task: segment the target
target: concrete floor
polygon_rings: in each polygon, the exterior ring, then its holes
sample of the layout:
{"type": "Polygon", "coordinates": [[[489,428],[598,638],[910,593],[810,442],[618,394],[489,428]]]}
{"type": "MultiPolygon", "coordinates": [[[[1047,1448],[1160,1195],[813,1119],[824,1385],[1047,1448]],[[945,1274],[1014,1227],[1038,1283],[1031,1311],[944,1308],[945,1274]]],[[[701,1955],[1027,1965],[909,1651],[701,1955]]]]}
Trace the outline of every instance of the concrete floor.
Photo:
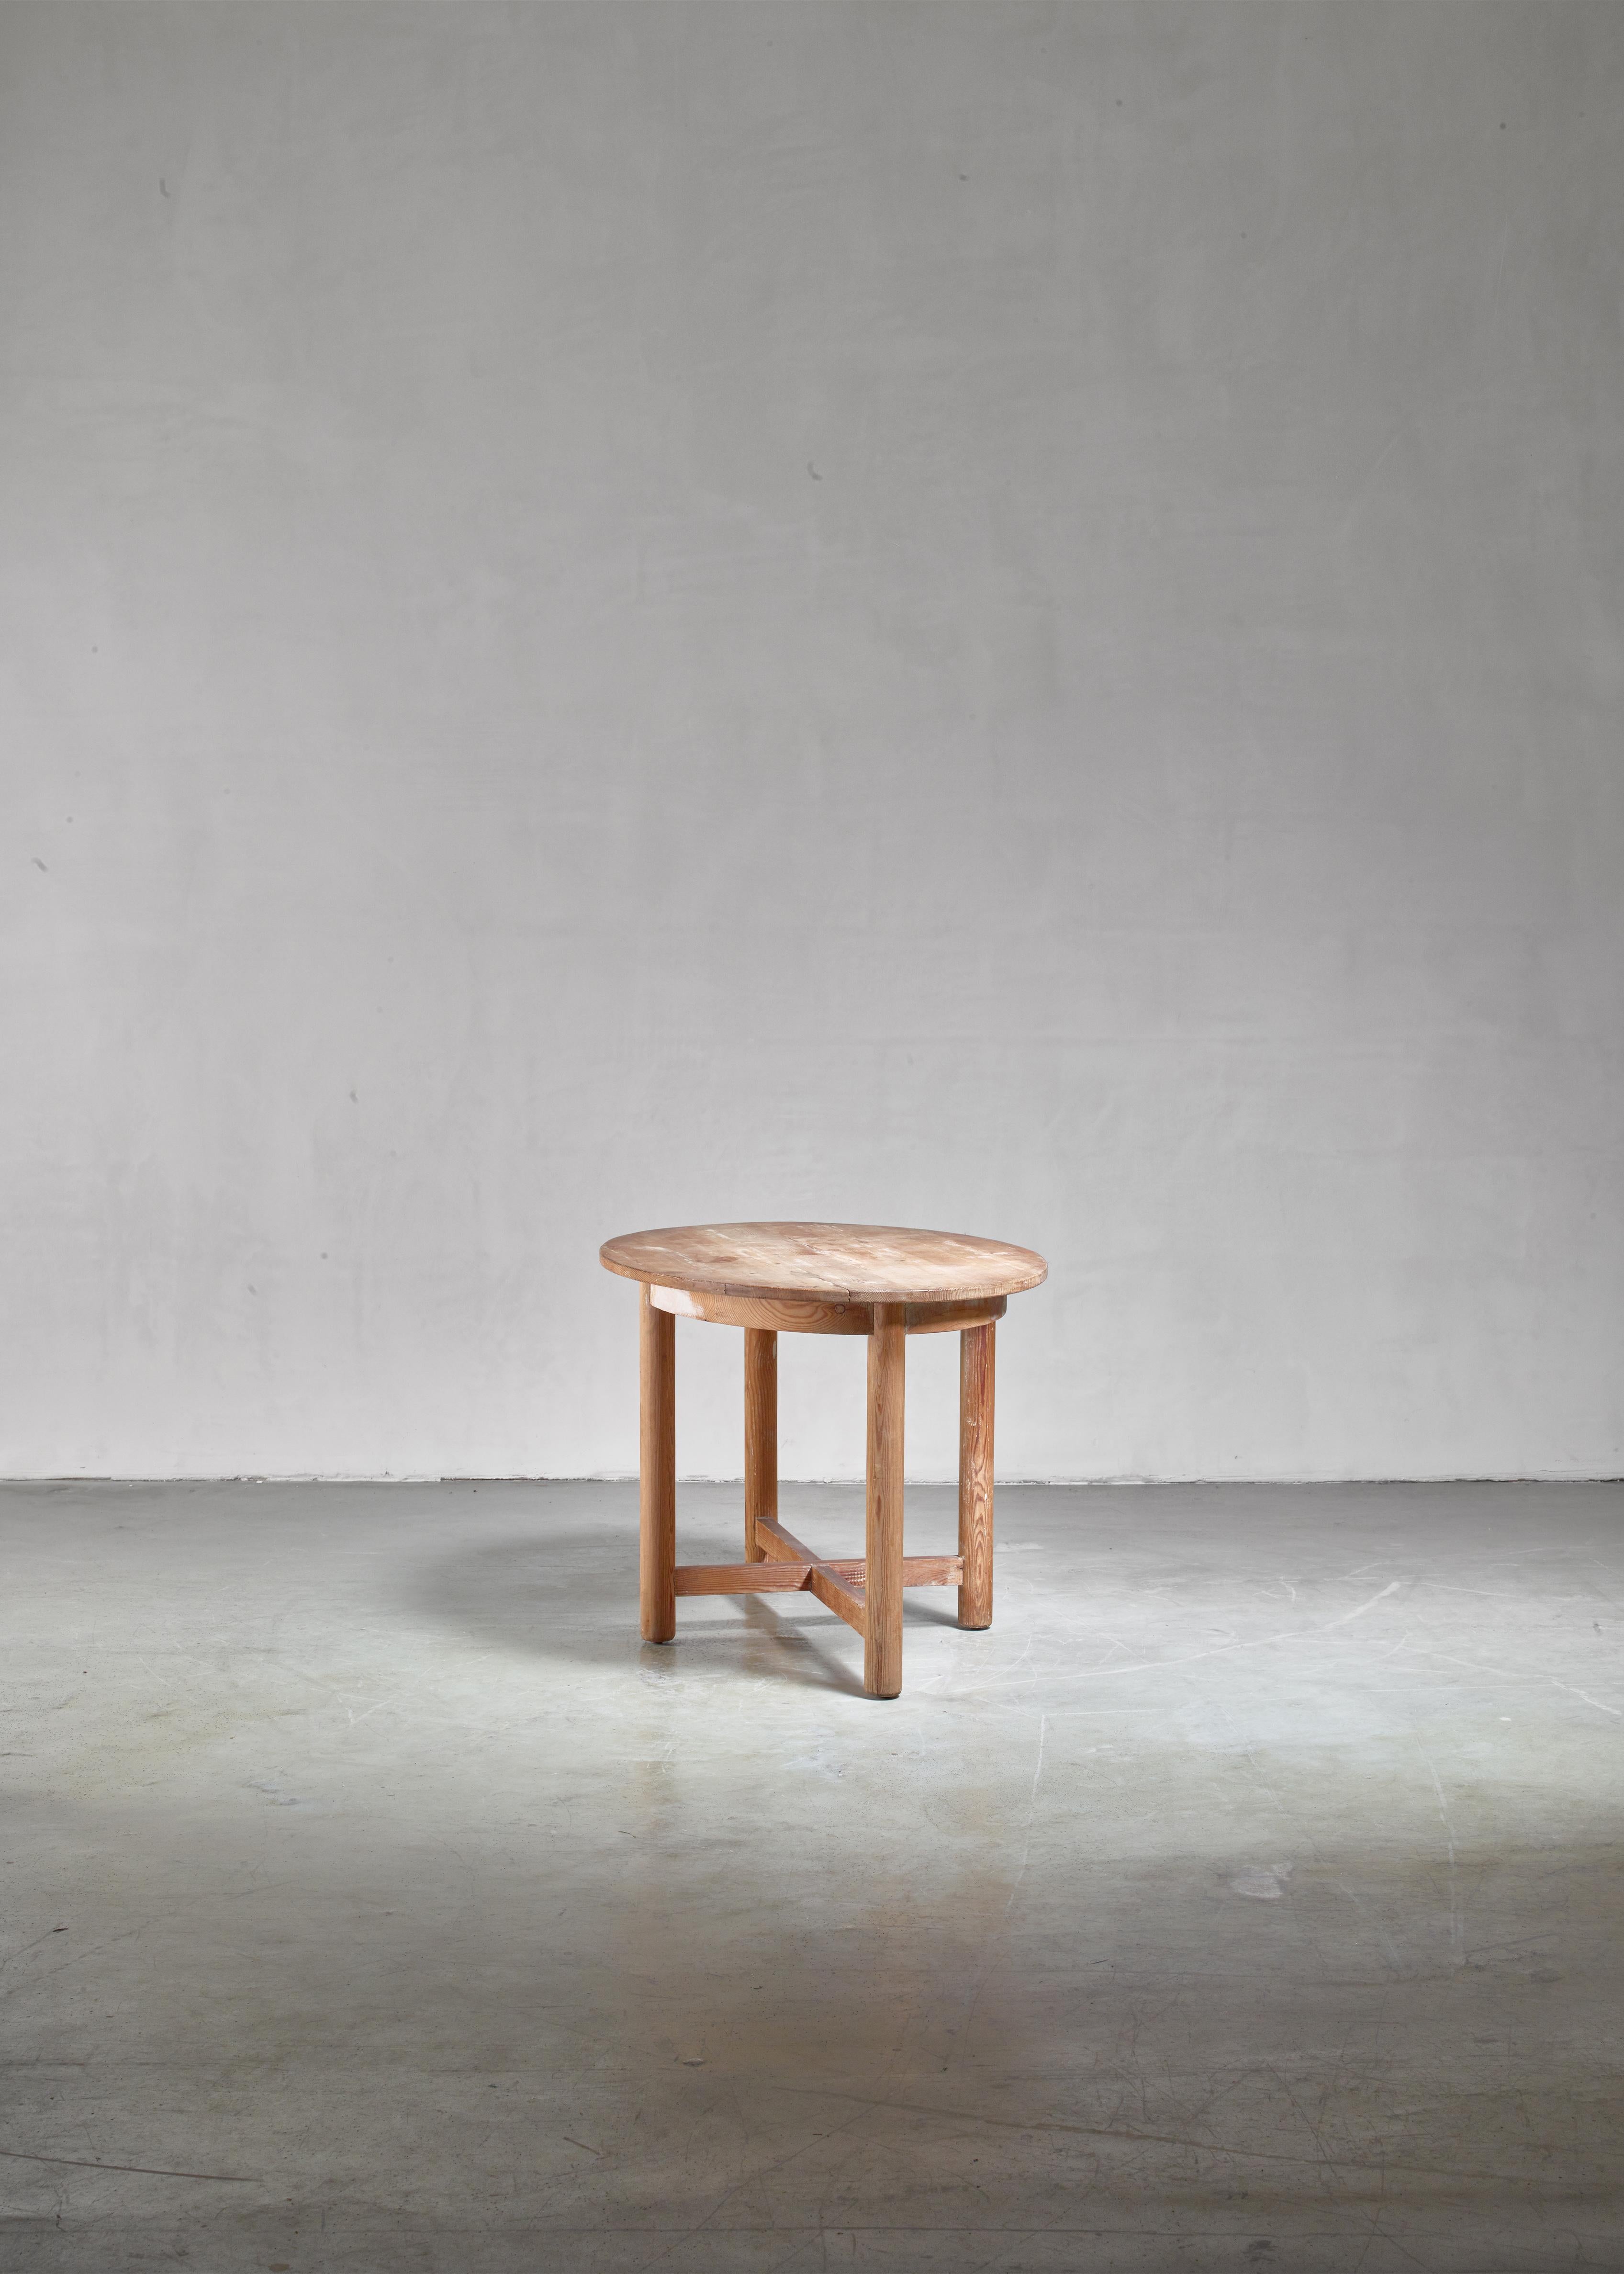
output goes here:
{"type": "MultiPolygon", "coordinates": [[[[621,1486],[39,1487],[0,1491],[2,2073],[0,2265],[39,2274],[109,2274],[139,2267],[570,2274],[1237,2269],[1307,2274],[1624,2268],[1624,1493],[1610,1486],[1009,1490],[1001,1495],[997,1623],[986,1636],[957,1631],[946,1593],[911,1596],[903,1698],[866,1701],[857,1638],[808,1599],[685,1604],[674,1647],[637,1644],[634,1491],[621,1486]]],[[[834,1551],[861,1535],[859,1495],[804,1487],[786,1492],[786,1521],[834,1551]]],[[[684,1557],[733,1555],[737,1490],[685,1488],[684,1557]]],[[[951,1495],[913,1495],[910,1546],[951,1540],[951,1495]]]]}

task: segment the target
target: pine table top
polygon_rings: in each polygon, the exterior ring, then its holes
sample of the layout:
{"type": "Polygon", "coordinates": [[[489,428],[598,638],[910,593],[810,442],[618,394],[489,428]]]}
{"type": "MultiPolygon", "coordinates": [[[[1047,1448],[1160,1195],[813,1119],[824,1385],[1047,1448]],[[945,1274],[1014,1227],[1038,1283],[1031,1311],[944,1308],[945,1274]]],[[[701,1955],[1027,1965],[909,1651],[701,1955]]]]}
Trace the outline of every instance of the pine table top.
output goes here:
{"type": "Polygon", "coordinates": [[[990,1299],[1032,1289],[1047,1277],[1046,1261],[1031,1249],[968,1235],[894,1226],[775,1221],[670,1227],[621,1235],[604,1243],[599,1257],[605,1269],[627,1278],[697,1293],[791,1299],[799,1297],[859,1302],[921,1302],[990,1299]]]}

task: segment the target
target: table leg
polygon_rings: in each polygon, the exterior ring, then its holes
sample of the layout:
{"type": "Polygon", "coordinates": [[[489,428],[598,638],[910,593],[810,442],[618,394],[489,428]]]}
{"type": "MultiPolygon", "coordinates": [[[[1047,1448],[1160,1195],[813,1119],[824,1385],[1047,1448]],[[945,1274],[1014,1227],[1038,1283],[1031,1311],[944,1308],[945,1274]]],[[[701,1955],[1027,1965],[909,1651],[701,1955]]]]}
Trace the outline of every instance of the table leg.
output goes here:
{"type": "Polygon", "coordinates": [[[961,1332],[959,1505],[959,1547],[965,1565],[959,1595],[959,1621],[962,1628],[984,1629],[991,1624],[993,1583],[995,1327],[989,1323],[961,1332]]]}
{"type": "Polygon", "coordinates": [[[674,1317],[652,1305],[649,1285],[641,1288],[640,1347],[640,1497],[641,1538],[640,1570],[641,1630],[644,1639],[656,1642],[672,1641],[675,1632],[675,1450],[674,1317]]]}
{"type": "Polygon", "coordinates": [[[904,1427],[906,1339],[903,1306],[877,1303],[873,1308],[873,1329],[868,1338],[864,1687],[869,1696],[894,1698],[901,1688],[904,1427]]]}
{"type": "Polygon", "coordinates": [[[745,1443],[744,1520],[746,1560],[754,1562],[764,1560],[765,1553],[757,1543],[756,1526],[757,1517],[778,1517],[778,1334],[774,1329],[744,1329],[745,1352],[745,1443]]]}

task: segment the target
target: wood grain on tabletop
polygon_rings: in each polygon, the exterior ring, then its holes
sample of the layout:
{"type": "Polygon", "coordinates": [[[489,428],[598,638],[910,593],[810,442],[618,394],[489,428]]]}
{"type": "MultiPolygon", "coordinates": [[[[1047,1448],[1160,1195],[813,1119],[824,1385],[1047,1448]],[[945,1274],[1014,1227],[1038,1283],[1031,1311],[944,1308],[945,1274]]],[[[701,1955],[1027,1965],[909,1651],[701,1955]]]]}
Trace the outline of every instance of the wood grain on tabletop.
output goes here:
{"type": "Polygon", "coordinates": [[[1034,1251],[1000,1241],[963,1234],[896,1226],[774,1221],[670,1227],[621,1235],[603,1243],[599,1258],[607,1269],[634,1280],[695,1291],[790,1299],[800,1297],[891,1302],[963,1300],[1012,1294],[1036,1286],[1047,1276],[1047,1264],[1034,1251]]]}

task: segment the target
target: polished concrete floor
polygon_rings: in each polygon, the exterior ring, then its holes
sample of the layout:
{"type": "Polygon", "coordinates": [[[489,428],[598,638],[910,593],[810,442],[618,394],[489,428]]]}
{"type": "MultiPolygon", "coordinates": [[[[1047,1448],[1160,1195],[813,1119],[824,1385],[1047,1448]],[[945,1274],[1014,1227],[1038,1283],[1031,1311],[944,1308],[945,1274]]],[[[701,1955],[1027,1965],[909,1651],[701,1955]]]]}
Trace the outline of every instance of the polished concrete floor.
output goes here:
{"type": "MultiPolygon", "coordinates": [[[[40,2274],[108,2274],[151,2266],[378,2274],[677,2274],[1275,2269],[1283,2274],[1624,2268],[1624,1492],[1605,1486],[1005,1490],[994,1630],[959,1633],[946,1593],[911,1596],[903,1698],[864,1699],[858,1640],[808,1598],[684,1604],[673,1647],[635,1639],[635,1491],[612,1485],[25,1487],[0,1490],[0,2266],[40,2274]]],[[[834,1552],[861,1538],[860,1495],[803,1487],[786,1492],[786,1520],[834,1552]]],[[[733,1555],[737,1489],[690,1487],[680,1502],[685,1558],[733,1555]]],[[[951,1495],[912,1496],[910,1546],[950,1542],[951,1495]]]]}

